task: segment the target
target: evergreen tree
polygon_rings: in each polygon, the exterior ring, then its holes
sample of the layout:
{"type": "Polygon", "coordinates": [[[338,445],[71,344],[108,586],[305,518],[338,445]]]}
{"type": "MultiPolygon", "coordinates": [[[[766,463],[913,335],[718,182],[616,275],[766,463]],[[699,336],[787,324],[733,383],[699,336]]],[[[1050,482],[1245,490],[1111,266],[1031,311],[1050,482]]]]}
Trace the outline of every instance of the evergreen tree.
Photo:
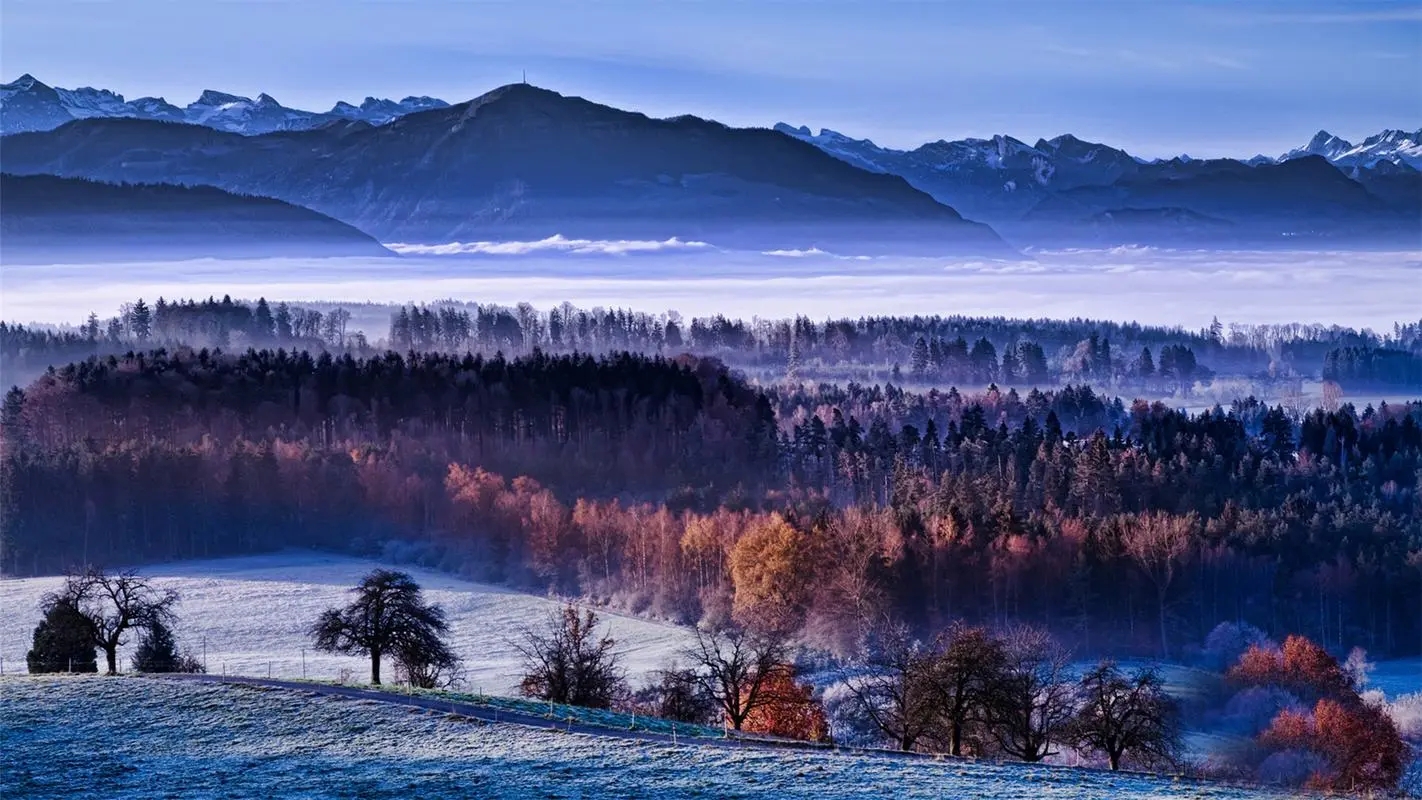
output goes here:
{"type": "Polygon", "coordinates": [[[160,621],[155,621],[147,626],[141,638],[137,649],[132,658],[132,665],[135,671],[151,673],[167,673],[176,671],[180,657],[175,640],[169,628],[160,621]]]}
{"type": "Polygon", "coordinates": [[[260,341],[268,341],[274,336],[276,323],[267,301],[263,297],[258,300],[253,316],[253,335],[260,341]]]}
{"type": "Polygon", "coordinates": [[[146,343],[151,335],[151,312],[141,297],[134,304],[129,315],[129,327],[135,338],[139,343],[146,343]]]}
{"type": "Polygon", "coordinates": [[[54,598],[46,605],[44,618],[34,631],[32,648],[25,657],[29,673],[76,672],[97,672],[96,647],[94,643],[95,633],[91,623],[72,602],[62,598],[54,598]]]}
{"type": "Polygon", "coordinates": [[[911,374],[917,379],[922,379],[925,375],[929,366],[930,358],[928,343],[923,336],[919,336],[914,342],[911,353],[911,374]]]}

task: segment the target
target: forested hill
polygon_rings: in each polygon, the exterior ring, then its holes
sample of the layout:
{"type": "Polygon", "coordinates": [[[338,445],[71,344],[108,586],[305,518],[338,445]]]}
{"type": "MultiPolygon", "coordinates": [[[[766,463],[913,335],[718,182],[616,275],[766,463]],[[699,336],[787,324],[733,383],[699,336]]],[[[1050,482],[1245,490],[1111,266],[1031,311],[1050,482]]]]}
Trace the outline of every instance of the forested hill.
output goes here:
{"type": "Polygon", "coordinates": [[[888,614],[931,630],[953,619],[1039,622],[1087,649],[1169,654],[1202,639],[1221,620],[1248,621],[1272,633],[1302,632],[1333,649],[1360,645],[1375,653],[1414,653],[1422,636],[1422,524],[1422,403],[1293,412],[1252,401],[1194,415],[1143,402],[1125,403],[1071,387],[1057,391],[914,394],[890,387],[752,389],[711,359],[536,354],[523,358],[386,354],[368,358],[265,351],[241,354],[185,350],[96,358],[56,370],[6,397],[2,408],[5,572],[54,572],[74,563],[131,564],[307,545],[371,554],[391,552],[485,580],[596,597],[680,619],[766,618],[832,650],[852,651],[871,622],[888,614]]]}
{"type": "Polygon", "coordinates": [[[350,226],[319,213],[275,199],[234,194],[214,187],[159,184],[112,184],[48,175],[0,175],[0,255],[6,262],[111,261],[229,257],[304,256],[393,256],[372,238],[350,226]]]}

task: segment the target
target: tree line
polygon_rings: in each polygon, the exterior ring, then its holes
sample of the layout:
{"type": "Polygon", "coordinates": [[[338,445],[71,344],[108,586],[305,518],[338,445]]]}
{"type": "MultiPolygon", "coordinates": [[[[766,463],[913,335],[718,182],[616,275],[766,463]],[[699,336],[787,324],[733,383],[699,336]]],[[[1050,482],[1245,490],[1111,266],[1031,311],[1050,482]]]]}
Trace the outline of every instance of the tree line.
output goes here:
{"type": "Polygon", "coordinates": [[[1415,609],[1422,600],[1422,535],[1418,521],[1422,406],[1410,403],[1294,414],[1252,401],[1193,415],[1148,403],[1125,404],[1073,386],[1054,392],[914,393],[893,387],[750,388],[713,359],[534,355],[519,359],[390,354],[369,358],[280,352],[159,351],[71,364],[6,397],[3,410],[3,558],[9,573],[53,573],[75,563],[130,563],[254,552],[297,544],[394,557],[514,586],[591,597],[682,621],[777,620],[836,653],[857,652],[872,621],[887,613],[925,631],[957,618],[980,624],[1036,623],[1087,651],[1181,655],[1225,618],[1307,635],[1332,649],[1361,644],[1380,654],[1413,654],[1422,635],[1415,609]]]}
{"type": "Polygon", "coordinates": [[[922,316],[827,319],[738,320],[719,315],[686,319],[675,312],[655,314],[624,309],[581,309],[566,303],[543,311],[523,302],[513,307],[471,303],[400,306],[393,312],[383,341],[351,327],[351,310],[338,306],[320,310],[281,303],[234,301],[228,295],[219,300],[135,300],[106,321],[93,314],[75,329],[52,330],[0,324],[0,370],[22,384],[46,368],[84,357],[152,347],[293,347],[370,355],[377,344],[399,351],[525,355],[536,349],[552,353],[629,351],[672,356],[685,352],[718,358],[760,380],[890,380],[896,383],[984,386],[989,383],[1027,387],[1086,382],[1152,392],[1189,392],[1194,385],[1227,376],[1273,383],[1320,376],[1355,387],[1422,385],[1415,366],[1422,355],[1422,320],[1379,333],[1336,326],[1212,324],[1201,331],[1084,319],[1061,320],[922,316]]]}

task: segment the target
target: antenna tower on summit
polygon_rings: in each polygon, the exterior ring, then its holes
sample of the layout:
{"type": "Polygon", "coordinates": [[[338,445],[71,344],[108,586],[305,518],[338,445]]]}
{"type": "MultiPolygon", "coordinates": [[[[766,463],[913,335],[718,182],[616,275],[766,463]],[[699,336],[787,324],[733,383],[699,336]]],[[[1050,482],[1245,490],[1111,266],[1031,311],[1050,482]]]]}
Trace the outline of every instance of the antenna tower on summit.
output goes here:
{"type": "Polygon", "coordinates": [[[527,85],[528,81],[527,80],[526,69],[522,71],[522,83],[526,85],[527,85]]]}

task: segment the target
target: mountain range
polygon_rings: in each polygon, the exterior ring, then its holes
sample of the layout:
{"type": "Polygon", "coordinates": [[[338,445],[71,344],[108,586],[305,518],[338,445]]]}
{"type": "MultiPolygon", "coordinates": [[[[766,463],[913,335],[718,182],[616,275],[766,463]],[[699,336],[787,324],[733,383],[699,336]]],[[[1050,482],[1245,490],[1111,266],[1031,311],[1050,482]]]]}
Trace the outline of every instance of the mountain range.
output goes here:
{"type": "Polygon", "coordinates": [[[235,258],[278,256],[393,256],[391,252],[357,229],[308,209],[268,198],[238,195],[207,186],[109,184],[49,175],[19,176],[0,173],[0,197],[4,197],[0,221],[0,261],[53,263],[123,260],[169,260],[216,257],[235,258]]]}
{"type": "Polygon", "coordinates": [[[889,149],[824,128],[818,133],[781,123],[774,128],[865,170],[899,175],[970,218],[987,222],[1011,241],[1024,244],[1187,244],[1208,232],[1214,240],[1251,245],[1310,238],[1415,242],[1422,205],[1422,173],[1412,164],[1422,153],[1422,132],[1386,131],[1357,146],[1321,131],[1308,145],[1274,159],[1260,156],[1250,160],[1178,158],[1146,162],[1110,145],[1085,141],[1069,134],[1029,144],[1009,136],[932,142],[912,150],[889,149]]]}
{"type": "Polygon", "coordinates": [[[356,120],[379,126],[408,113],[449,106],[444,101],[428,97],[407,97],[399,101],[367,97],[359,106],[340,101],[329,112],[313,112],[285,107],[268,94],[259,94],[256,99],[206,89],[194,102],[184,107],[173,105],[162,98],[146,97],[128,101],[121,95],[111,91],[86,87],[73,90],[51,87],[26,74],[13,82],[0,85],[0,135],[22,132],[50,130],[72,120],[96,118],[129,118],[197,124],[228,132],[253,135],[285,130],[306,130],[337,122],[356,120]]]}
{"type": "Polygon", "coordinates": [[[1417,168],[1422,132],[1386,131],[1356,145],[1322,131],[1306,145],[1275,158],[1142,160],[1117,147],[1063,135],[1029,144],[1009,136],[932,142],[911,150],[895,150],[833,132],[779,124],[773,129],[739,129],[691,116],[657,119],[523,84],[509,85],[455,106],[428,97],[341,104],[322,114],[285,108],[263,93],[256,101],[208,90],[183,110],[152,97],[129,102],[109,91],[54,89],[26,76],[0,90],[0,119],[5,130],[28,129],[4,137],[0,166],[10,173],[49,174],[103,181],[211,185],[234,193],[272,197],[328,215],[386,242],[434,243],[568,237],[609,239],[696,238],[734,247],[994,254],[1011,253],[998,234],[1017,247],[1152,245],[1183,246],[1419,246],[1422,176],[1417,168]]]}
{"type": "Polygon", "coordinates": [[[987,225],[970,222],[899,177],[859,170],[809,145],[767,129],[736,129],[690,116],[660,120],[517,83],[457,105],[408,114],[378,127],[358,120],[243,137],[198,125],[129,118],[76,120],[50,131],[15,134],[3,138],[3,168],[13,173],[45,173],[107,181],[214,185],[229,191],[278,198],[341,219],[386,242],[440,243],[453,241],[540,239],[555,235],[596,239],[697,238],[728,246],[762,248],[876,246],[1001,255],[1012,252],[987,225]]]}

